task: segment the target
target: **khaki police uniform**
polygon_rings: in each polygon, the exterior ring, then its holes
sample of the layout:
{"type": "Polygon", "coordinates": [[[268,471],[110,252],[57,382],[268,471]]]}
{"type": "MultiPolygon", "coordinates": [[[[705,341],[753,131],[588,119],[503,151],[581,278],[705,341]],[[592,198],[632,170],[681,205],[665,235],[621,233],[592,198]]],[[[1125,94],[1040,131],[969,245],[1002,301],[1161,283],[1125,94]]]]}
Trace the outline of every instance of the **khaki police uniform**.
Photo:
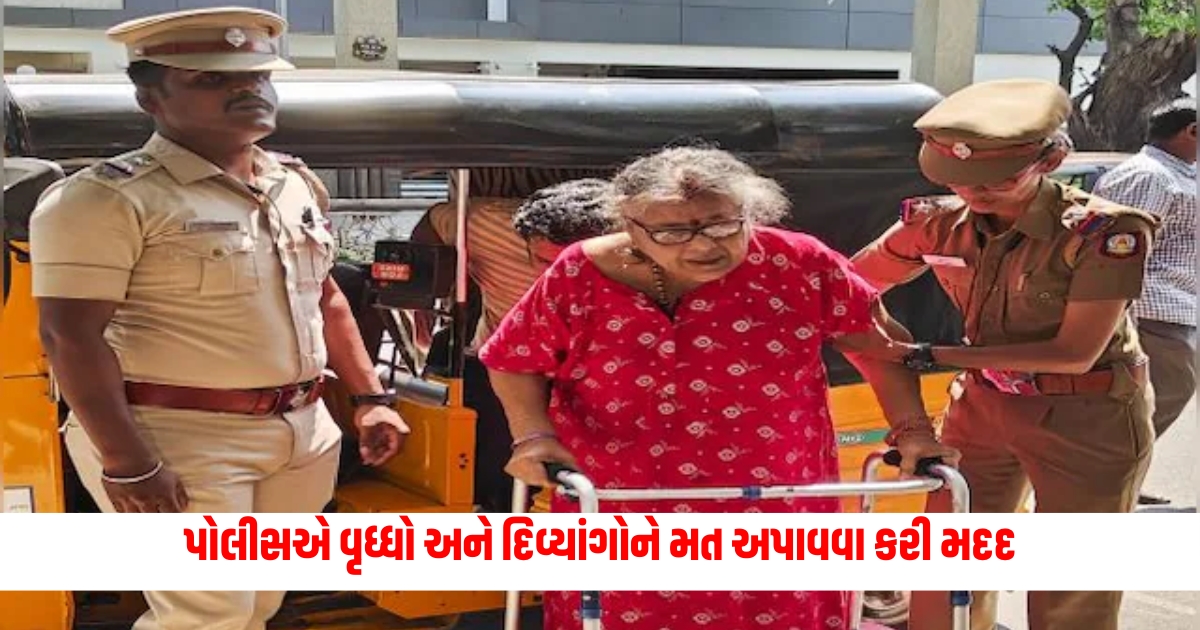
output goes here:
{"type": "MultiPolygon", "coordinates": [[[[1006,231],[998,233],[957,195],[906,200],[901,220],[853,259],[859,274],[882,286],[905,283],[930,269],[963,317],[967,346],[995,346],[1046,341],[1055,338],[1069,301],[1135,300],[1140,294],[1155,219],[1142,212],[1107,202],[1047,178],[1024,214],[1006,231]]],[[[1153,440],[1151,391],[1147,381],[1146,359],[1128,314],[1107,334],[1109,341],[1093,369],[1084,375],[1032,374],[970,369],[954,380],[941,441],[962,451],[961,469],[970,486],[972,512],[1013,512],[1031,483],[1039,512],[1128,512],[1133,508],[1150,459],[1153,440]]],[[[968,186],[1001,183],[1038,159],[1070,110],[1066,95],[1056,85],[1035,81],[1000,81],[974,85],[947,98],[916,123],[925,136],[920,159],[924,173],[938,183],[968,186]]],[[[1030,593],[1029,620],[1031,630],[1116,630],[1121,593],[1101,592],[1030,593]]],[[[923,630],[950,628],[947,594],[914,593],[911,626],[923,630]]],[[[976,593],[972,609],[973,630],[992,630],[996,612],[996,593],[976,593]]],[[[930,511],[948,511],[939,496],[929,504],[930,511]]]]}
{"type": "MultiPolygon", "coordinates": [[[[119,304],[104,335],[119,361],[136,424],[152,449],[180,478],[190,498],[189,513],[319,512],[333,496],[342,433],[320,400],[320,380],[327,360],[320,300],[336,249],[324,210],[328,200],[316,177],[295,160],[256,150],[254,184],[246,185],[184,147],[156,134],[141,149],[84,170],[48,189],[30,220],[34,296],[108,301],[119,304]]],[[[130,56],[193,69],[277,69],[287,65],[269,52],[284,23],[265,12],[238,9],[197,11],[153,17],[114,28],[115,36],[130,45],[130,56]]],[[[135,630],[260,630],[280,606],[283,592],[147,592],[150,611],[135,623],[135,630]]],[[[82,481],[104,512],[114,510],[102,486],[100,459],[90,439],[73,414],[67,421],[64,440],[82,481]]]]}

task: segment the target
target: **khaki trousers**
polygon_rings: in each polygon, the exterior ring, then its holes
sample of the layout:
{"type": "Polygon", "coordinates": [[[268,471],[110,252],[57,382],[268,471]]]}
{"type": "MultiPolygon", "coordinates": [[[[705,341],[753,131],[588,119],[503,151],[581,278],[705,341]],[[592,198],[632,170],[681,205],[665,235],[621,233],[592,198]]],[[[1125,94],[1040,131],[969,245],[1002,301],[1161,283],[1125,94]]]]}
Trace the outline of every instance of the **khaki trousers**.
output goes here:
{"type": "MultiPolygon", "coordinates": [[[[341,432],[321,401],[309,407],[280,417],[254,417],[147,408],[135,408],[136,421],[149,445],[181,479],[190,499],[188,513],[319,513],[332,498],[338,466],[341,432]]],[[[182,591],[151,591],[144,594],[150,610],[135,623],[132,630],[264,630],[268,620],[278,612],[286,592],[182,591]]],[[[103,512],[114,512],[100,481],[100,462],[96,450],[73,414],[66,423],[65,444],[83,483],[103,512]]]]}
{"type": "MultiPolygon", "coordinates": [[[[1013,513],[1030,483],[1036,495],[1037,512],[1080,513],[1130,512],[1134,508],[1151,456],[1153,441],[1151,389],[1136,383],[1123,371],[1110,395],[1020,396],[1003,394],[964,375],[954,381],[942,441],[962,451],[961,471],[970,485],[972,513],[1013,513]]],[[[1028,603],[1029,630],[1117,630],[1121,592],[1029,592],[1028,603]]],[[[949,595],[944,592],[913,592],[909,627],[913,630],[949,630],[951,626],[949,595]]],[[[992,630],[997,616],[997,592],[974,592],[971,610],[971,630],[992,630]]],[[[941,492],[930,496],[928,512],[950,512],[949,494],[941,492]]]]}
{"type": "Polygon", "coordinates": [[[1144,351],[1149,357],[1149,369],[1155,397],[1155,409],[1153,420],[1156,437],[1161,437],[1174,423],[1193,396],[1197,386],[1196,373],[1195,328],[1150,320],[1139,320],[1138,325],[1139,340],[1144,351]]]}

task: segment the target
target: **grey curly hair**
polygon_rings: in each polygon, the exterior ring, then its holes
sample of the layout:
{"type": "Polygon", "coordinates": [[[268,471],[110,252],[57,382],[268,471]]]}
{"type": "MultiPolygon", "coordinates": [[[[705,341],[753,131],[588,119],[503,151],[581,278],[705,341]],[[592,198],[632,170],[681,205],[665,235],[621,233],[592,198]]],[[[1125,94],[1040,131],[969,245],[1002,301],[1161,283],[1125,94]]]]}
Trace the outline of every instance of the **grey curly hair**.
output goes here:
{"type": "Polygon", "coordinates": [[[789,213],[791,205],[783,188],[778,182],[759,174],[750,166],[727,151],[705,147],[675,147],[635,160],[613,178],[614,197],[613,212],[638,215],[647,204],[686,201],[705,196],[726,197],[740,208],[748,222],[761,225],[777,223],[789,213]]]}

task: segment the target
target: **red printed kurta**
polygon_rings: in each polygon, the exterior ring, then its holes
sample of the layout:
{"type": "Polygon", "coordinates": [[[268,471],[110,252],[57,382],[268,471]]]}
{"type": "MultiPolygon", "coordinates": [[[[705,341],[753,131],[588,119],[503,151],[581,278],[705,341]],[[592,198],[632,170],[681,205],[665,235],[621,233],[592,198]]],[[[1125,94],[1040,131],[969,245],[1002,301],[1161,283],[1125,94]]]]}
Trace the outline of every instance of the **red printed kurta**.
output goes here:
{"type": "MultiPolygon", "coordinates": [[[[552,380],[550,415],[563,444],[574,453],[583,471],[601,488],[664,488],[804,484],[839,481],[836,443],[828,411],[826,373],[820,354],[822,342],[838,335],[868,331],[875,290],[852,272],[848,261],[809,235],[757,227],[745,260],[727,275],[680,298],[673,321],[645,295],[602,274],[577,245],[568,248],[507,316],[479,356],[490,369],[547,374],[552,380]]],[[[610,630],[819,630],[845,628],[848,622],[848,594],[835,592],[603,592],[603,626],[610,630]]],[[[602,512],[835,512],[837,499],[709,501],[601,502],[602,512]]],[[[578,592],[545,594],[546,630],[574,630],[580,627],[578,592]]],[[[573,511],[577,507],[556,497],[553,511],[573,511]]]]}

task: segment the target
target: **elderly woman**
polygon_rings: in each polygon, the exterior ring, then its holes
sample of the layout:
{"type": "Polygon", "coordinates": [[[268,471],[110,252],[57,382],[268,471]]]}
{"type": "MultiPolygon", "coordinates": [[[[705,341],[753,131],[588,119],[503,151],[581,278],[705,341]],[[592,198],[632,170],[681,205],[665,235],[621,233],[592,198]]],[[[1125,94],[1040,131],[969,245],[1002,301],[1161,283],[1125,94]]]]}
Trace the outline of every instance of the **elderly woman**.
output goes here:
{"type": "MultiPolygon", "coordinates": [[[[507,471],[531,485],[548,485],[543,462],[561,462],[580,469],[602,487],[678,488],[683,487],[806,484],[839,480],[836,445],[827,405],[827,380],[819,349],[827,340],[847,354],[874,387],[893,426],[892,439],[910,467],[918,457],[935,456],[955,464],[957,453],[936,443],[920,398],[916,375],[893,363],[867,360],[856,352],[889,343],[879,330],[888,323],[875,291],[853,273],[847,260],[808,235],[762,227],[783,218],[789,206],[780,186],[723,151],[680,147],[638,160],[615,177],[613,206],[625,230],[569,246],[502,322],[480,353],[510,420],[515,449],[507,471]]],[[[604,594],[604,627],[643,630],[702,628],[766,628],[814,630],[845,626],[849,613],[846,593],[617,593],[604,594]]],[[[605,511],[646,512],[835,512],[837,499],[767,501],[604,503],[605,511]]],[[[578,628],[578,595],[546,593],[546,629],[578,628]]],[[[566,512],[571,506],[556,498],[551,509],[566,512]]]]}

